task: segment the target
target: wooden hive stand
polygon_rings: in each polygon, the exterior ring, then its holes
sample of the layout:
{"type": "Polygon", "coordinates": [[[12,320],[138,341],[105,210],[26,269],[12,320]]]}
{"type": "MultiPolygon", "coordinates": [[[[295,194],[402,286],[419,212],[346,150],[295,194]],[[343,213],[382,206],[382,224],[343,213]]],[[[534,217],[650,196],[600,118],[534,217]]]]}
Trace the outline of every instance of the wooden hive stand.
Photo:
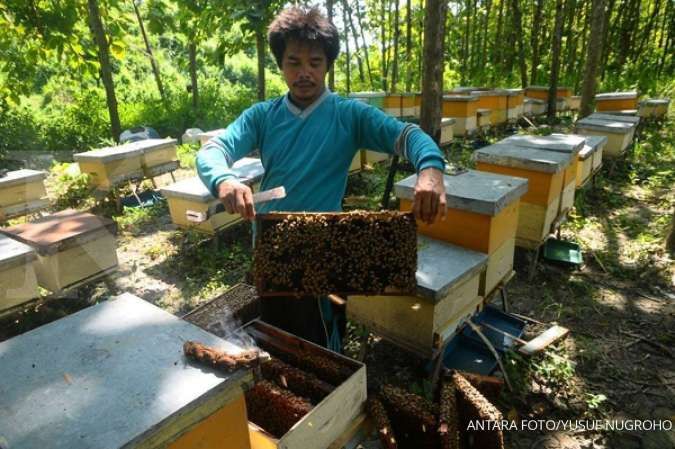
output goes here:
{"type": "MultiPolygon", "coordinates": [[[[213,197],[201,180],[197,176],[185,179],[160,189],[161,193],[167,200],[172,222],[183,229],[192,229],[212,235],[241,221],[241,217],[237,214],[230,214],[219,210],[219,200],[213,197]],[[187,218],[197,213],[203,217],[202,221],[192,221],[187,218]]],[[[238,181],[250,186],[253,190],[257,191],[264,172],[260,159],[254,158],[242,158],[233,165],[232,170],[237,176],[238,181]]]]}
{"type": "Polygon", "coordinates": [[[54,293],[63,292],[108,276],[118,268],[116,249],[116,225],[112,220],[84,212],[68,209],[28,223],[1,229],[0,232],[33,248],[37,254],[37,259],[34,264],[38,285],[54,293]]]}
{"type": "Polygon", "coordinates": [[[442,106],[442,117],[450,117],[455,119],[453,134],[459,136],[467,137],[475,133],[477,128],[477,119],[478,97],[471,95],[443,95],[442,106]]]}
{"type": "Polygon", "coordinates": [[[479,293],[481,276],[487,266],[487,255],[423,236],[418,237],[417,294],[410,296],[350,296],[347,302],[347,314],[350,319],[364,324],[375,333],[412,352],[426,358],[432,358],[438,355],[443,343],[451,337],[464,320],[472,315],[482,306],[483,298],[479,293]]]}
{"type": "Polygon", "coordinates": [[[638,95],[637,91],[628,91],[626,92],[622,92],[600,93],[595,96],[595,100],[596,110],[600,112],[609,111],[632,111],[635,115],[638,111],[638,95]]]}
{"type": "Polygon", "coordinates": [[[253,379],[251,369],[241,368],[227,375],[192,363],[183,356],[183,341],[193,340],[231,352],[239,352],[240,348],[172,315],[133,295],[125,294],[0,343],[0,374],[7,384],[0,392],[0,400],[6,409],[0,424],[3,446],[19,449],[44,447],[47,441],[52,449],[119,448],[153,448],[182,449],[197,448],[250,449],[244,394],[253,379]]]}
{"type": "Polygon", "coordinates": [[[0,223],[4,222],[12,218],[33,214],[42,210],[48,206],[48,202],[45,198],[47,193],[44,184],[47,173],[43,171],[39,171],[26,169],[7,172],[4,176],[0,177],[0,223]]]}
{"type": "Polygon", "coordinates": [[[38,297],[39,295],[37,280],[34,268],[34,261],[38,258],[33,248],[29,246],[4,235],[0,235],[0,316],[6,311],[38,297]]]}
{"type": "MultiPolygon", "coordinates": [[[[481,276],[479,295],[487,296],[495,290],[503,279],[507,278],[512,271],[520,200],[528,188],[527,179],[471,170],[467,170],[449,175],[444,175],[447,209],[445,220],[438,220],[432,226],[418,220],[417,224],[419,233],[432,238],[486,254],[488,258],[485,272],[481,276]]],[[[395,192],[400,201],[400,210],[411,211],[417,175],[413,175],[395,184],[395,192]]]]}

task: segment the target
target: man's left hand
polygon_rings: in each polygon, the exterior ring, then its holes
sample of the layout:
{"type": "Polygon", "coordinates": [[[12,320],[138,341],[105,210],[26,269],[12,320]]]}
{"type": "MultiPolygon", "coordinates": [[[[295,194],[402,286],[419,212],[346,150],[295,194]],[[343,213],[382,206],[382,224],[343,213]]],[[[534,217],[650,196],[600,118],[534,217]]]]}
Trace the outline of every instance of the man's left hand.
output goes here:
{"type": "Polygon", "coordinates": [[[445,219],[446,211],[446,197],[442,171],[436,168],[428,168],[421,171],[418,176],[414,192],[415,192],[413,210],[415,217],[430,225],[434,223],[438,218],[445,219]]]}

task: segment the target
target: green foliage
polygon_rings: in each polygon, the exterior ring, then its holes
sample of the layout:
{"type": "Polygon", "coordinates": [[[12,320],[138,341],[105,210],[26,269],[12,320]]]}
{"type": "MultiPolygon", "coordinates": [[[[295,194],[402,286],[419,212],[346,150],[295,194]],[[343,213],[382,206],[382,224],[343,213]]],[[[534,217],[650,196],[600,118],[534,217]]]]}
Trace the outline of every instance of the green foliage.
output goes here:
{"type": "Polygon", "coordinates": [[[52,167],[46,183],[52,199],[52,203],[55,210],[62,210],[66,208],[78,208],[92,205],[90,179],[89,175],[80,173],[76,170],[78,165],[67,163],[55,163],[52,167]]]}
{"type": "Polygon", "coordinates": [[[151,206],[141,207],[124,207],[122,215],[113,217],[117,224],[119,229],[124,232],[135,233],[140,232],[142,227],[146,225],[151,224],[159,217],[164,216],[168,213],[168,208],[166,202],[160,201],[151,206]]]}
{"type": "Polygon", "coordinates": [[[177,147],[177,153],[178,157],[181,167],[194,169],[196,161],[196,155],[199,148],[199,144],[184,144],[177,147]]]}

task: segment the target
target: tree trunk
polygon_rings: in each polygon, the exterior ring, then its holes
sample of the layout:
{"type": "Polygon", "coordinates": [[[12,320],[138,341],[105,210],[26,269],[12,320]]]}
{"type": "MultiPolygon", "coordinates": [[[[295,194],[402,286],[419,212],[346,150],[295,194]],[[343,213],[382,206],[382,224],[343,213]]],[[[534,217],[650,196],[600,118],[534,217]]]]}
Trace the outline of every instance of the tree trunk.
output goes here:
{"type": "Polygon", "coordinates": [[[609,27],[614,5],[616,0],[609,0],[608,6],[605,13],[605,19],[603,25],[603,34],[602,53],[600,69],[601,74],[601,78],[604,80],[605,75],[608,63],[610,51],[609,39],[610,31],[610,27],[609,27]]]}
{"type": "MultiPolygon", "coordinates": [[[[418,37],[419,47],[418,48],[417,73],[419,74],[418,79],[418,84],[417,88],[421,93],[422,85],[422,77],[424,48],[424,43],[423,45],[424,38],[423,38],[425,31],[425,21],[426,19],[424,14],[420,14],[419,30],[418,37]]],[[[422,11],[426,11],[426,7],[425,0],[421,0],[420,3],[422,11]]]]}
{"type": "Polygon", "coordinates": [[[266,45],[265,41],[264,30],[257,28],[256,33],[257,64],[258,77],[257,86],[258,84],[257,95],[259,101],[264,101],[266,96],[265,81],[265,55],[266,45]]]}
{"type": "Polygon", "coordinates": [[[391,92],[397,92],[397,84],[399,76],[399,61],[398,57],[399,43],[400,32],[399,27],[399,0],[394,0],[395,4],[394,21],[394,49],[392,71],[391,92]]]}
{"type": "Polygon", "coordinates": [[[381,29],[380,27],[381,35],[381,65],[382,87],[383,91],[387,92],[388,88],[387,79],[387,73],[386,50],[386,0],[380,0],[381,4],[381,14],[380,21],[381,29]]]}
{"type": "Polygon", "coordinates": [[[412,4],[411,0],[406,0],[406,49],[405,53],[406,75],[406,82],[405,86],[406,92],[411,92],[412,86],[412,68],[411,64],[412,52],[412,34],[411,30],[412,22],[412,4]]]}
{"type": "Polygon", "coordinates": [[[523,40],[524,39],[522,25],[522,20],[519,0],[512,0],[512,4],[517,46],[518,48],[518,55],[521,78],[521,84],[523,88],[527,87],[527,69],[525,59],[525,52],[523,40]]]}
{"type": "Polygon", "coordinates": [[[587,46],[587,55],[581,94],[580,118],[586,117],[592,113],[594,108],[594,99],[596,91],[598,68],[602,53],[603,33],[603,29],[605,21],[605,0],[592,0],[591,30],[587,46]]]}
{"type": "Polygon", "coordinates": [[[371,66],[369,62],[368,46],[366,41],[365,36],[363,25],[363,18],[362,13],[360,9],[360,4],[358,0],[356,3],[356,12],[359,24],[360,33],[362,40],[362,47],[364,50],[364,58],[371,88],[374,86],[372,73],[371,66]]]}
{"type": "Polygon", "coordinates": [[[636,62],[643,54],[643,50],[646,43],[647,42],[657,20],[660,9],[660,0],[655,0],[654,8],[649,20],[643,32],[642,38],[639,45],[634,53],[633,60],[636,62]]]}
{"type": "Polygon", "coordinates": [[[443,53],[444,32],[447,4],[445,0],[427,0],[425,8],[424,49],[422,80],[422,105],[420,123],[421,128],[438,143],[440,138],[441,102],[443,87],[443,65],[438,62],[444,60],[443,53]]]}
{"type": "MultiPolygon", "coordinates": [[[[348,27],[347,12],[343,1],[343,23],[345,27],[344,33],[345,43],[346,67],[346,91],[348,95],[351,91],[351,61],[350,57],[349,36],[349,32],[348,27]]],[[[363,81],[363,74],[361,71],[361,81],[363,81]]]]}
{"type": "MultiPolygon", "coordinates": [[[[334,63],[329,70],[328,79],[328,86],[331,91],[334,91],[335,87],[335,82],[334,63]]],[[[328,20],[332,25],[333,22],[333,0],[326,0],[326,5],[328,20]]]]}
{"type": "MultiPolygon", "coordinates": [[[[355,43],[355,48],[354,53],[356,57],[357,61],[357,65],[359,73],[359,78],[362,83],[365,81],[364,75],[363,64],[360,54],[361,49],[360,48],[358,36],[354,25],[351,8],[347,0],[343,0],[343,9],[345,18],[344,19],[345,23],[351,30],[355,43]]],[[[346,41],[348,41],[348,32],[347,34],[346,41]]],[[[372,85],[372,78],[371,83],[372,85]]]]}
{"type": "Polygon", "coordinates": [[[196,55],[197,47],[194,41],[194,37],[190,37],[190,42],[188,46],[189,56],[189,67],[191,82],[192,104],[194,110],[197,111],[199,104],[199,92],[198,87],[197,66],[196,55]]]}
{"type": "Polygon", "coordinates": [[[471,35],[470,36],[471,7],[471,0],[466,0],[465,17],[465,30],[463,42],[463,55],[462,60],[463,60],[461,77],[461,81],[462,85],[466,86],[469,78],[470,66],[470,59],[469,54],[470,48],[469,43],[471,35]]]}
{"type": "Polygon", "coordinates": [[[671,221],[671,226],[669,234],[666,241],[666,248],[670,254],[671,256],[675,256],[675,209],[674,209],[671,221]]]}
{"type": "Polygon", "coordinates": [[[502,40],[503,18],[504,4],[506,0],[499,0],[500,2],[497,19],[497,26],[494,45],[493,52],[493,60],[494,68],[492,78],[492,83],[494,83],[496,75],[498,71],[502,64],[502,40]]]}
{"type": "Polygon", "coordinates": [[[150,60],[151,66],[157,87],[161,98],[163,103],[167,106],[167,100],[161,79],[159,68],[153,53],[152,48],[146,33],[141,15],[135,1],[132,2],[139,26],[144,42],[146,48],[146,52],[150,60]]]}
{"type": "Polygon", "coordinates": [[[564,52],[561,48],[561,67],[565,67],[565,75],[570,76],[572,71],[570,69],[571,65],[567,62],[571,62],[572,55],[574,44],[574,33],[573,29],[575,20],[575,15],[578,14],[576,10],[576,0],[566,0],[564,11],[566,25],[564,25],[565,43],[564,52]]]}
{"type": "MultiPolygon", "coordinates": [[[[482,45],[482,49],[480,61],[480,67],[485,67],[488,62],[487,54],[488,38],[489,22],[492,3],[492,0],[486,0],[486,13],[483,28],[482,45]]],[[[482,75],[481,77],[481,81],[487,81],[482,75]]],[[[483,69],[479,71],[483,74],[483,69]]]]}
{"type": "Polygon", "coordinates": [[[97,46],[101,77],[106,93],[106,100],[110,119],[112,138],[119,143],[119,138],[122,131],[119,117],[113,79],[109,53],[109,45],[101,18],[97,0],[88,0],[89,26],[97,46]]]}
{"type": "Polygon", "coordinates": [[[555,24],[552,49],[551,70],[548,98],[548,107],[547,116],[549,124],[554,124],[556,115],[557,95],[558,80],[560,65],[560,57],[563,22],[563,7],[562,0],[556,0],[555,15],[555,24]]]}
{"type": "Polygon", "coordinates": [[[543,4],[543,0],[537,0],[533,19],[530,43],[532,50],[532,64],[529,84],[536,85],[540,51],[539,35],[541,27],[541,19],[543,4]]]}
{"type": "Polygon", "coordinates": [[[591,3],[586,2],[584,5],[584,27],[580,38],[581,46],[580,56],[576,58],[576,63],[574,73],[574,92],[580,92],[580,87],[581,77],[583,76],[584,64],[584,56],[587,55],[587,44],[590,38],[589,30],[591,19],[591,3]]]}

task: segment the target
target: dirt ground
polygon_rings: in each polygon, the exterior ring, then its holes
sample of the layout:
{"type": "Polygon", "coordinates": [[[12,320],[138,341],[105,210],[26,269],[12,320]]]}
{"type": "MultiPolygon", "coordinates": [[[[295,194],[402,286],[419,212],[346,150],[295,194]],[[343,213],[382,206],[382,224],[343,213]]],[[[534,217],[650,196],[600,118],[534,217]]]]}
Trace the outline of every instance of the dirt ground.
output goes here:
{"type": "MultiPolygon", "coordinates": [[[[507,288],[511,310],[544,323],[528,326],[526,340],[555,322],[570,329],[569,337],[532,359],[509,353],[505,361],[507,374],[515,389],[504,393],[497,404],[507,419],[615,419],[619,420],[656,419],[675,420],[675,266],[663,246],[675,202],[675,122],[672,117],[666,125],[646,127],[624,161],[606,165],[595,185],[577,193],[574,212],[562,229],[562,237],[580,244],[584,252],[584,264],[576,270],[539,262],[533,280],[527,281],[528,254],[516,254],[516,276],[507,288]]],[[[0,321],[0,341],[109,298],[113,293],[130,292],[180,317],[224,292],[231,286],[246,279],[251,259],[251,235],[248,223],[236,225],[218,239],[180,230],[171,223],[166,204],[161,203],[145,209],[131,208],[114,217],[119,226],[118,251],[120,270],[113,280],[88,286],[0,321]]],[[[549,449],[558,448],[665,449],[675,447],[675,431],[506,431],[505,436],[509,449],[549,449]]],[[[426,396],[431,394],[421,361],[371,334],[367,357],[369,383],[373,386],[387,382],[426,396]]],[[[380,198],[387,168],[381,167],[350,178],[347,203],[362,207],[375,207],[380,198]]],[[[465,166],[475,145],[459,142],[446,150],[449,160],[465,166]]],[[[346,350],[354,356],[360,352],[359,336],[365,331],[350,322],[346,350]]],[[[180,179],[195,174],[188,168],[176,173],[180,179]]],[[[167,176],[159,184],[171,182],[167,176]]]]}

